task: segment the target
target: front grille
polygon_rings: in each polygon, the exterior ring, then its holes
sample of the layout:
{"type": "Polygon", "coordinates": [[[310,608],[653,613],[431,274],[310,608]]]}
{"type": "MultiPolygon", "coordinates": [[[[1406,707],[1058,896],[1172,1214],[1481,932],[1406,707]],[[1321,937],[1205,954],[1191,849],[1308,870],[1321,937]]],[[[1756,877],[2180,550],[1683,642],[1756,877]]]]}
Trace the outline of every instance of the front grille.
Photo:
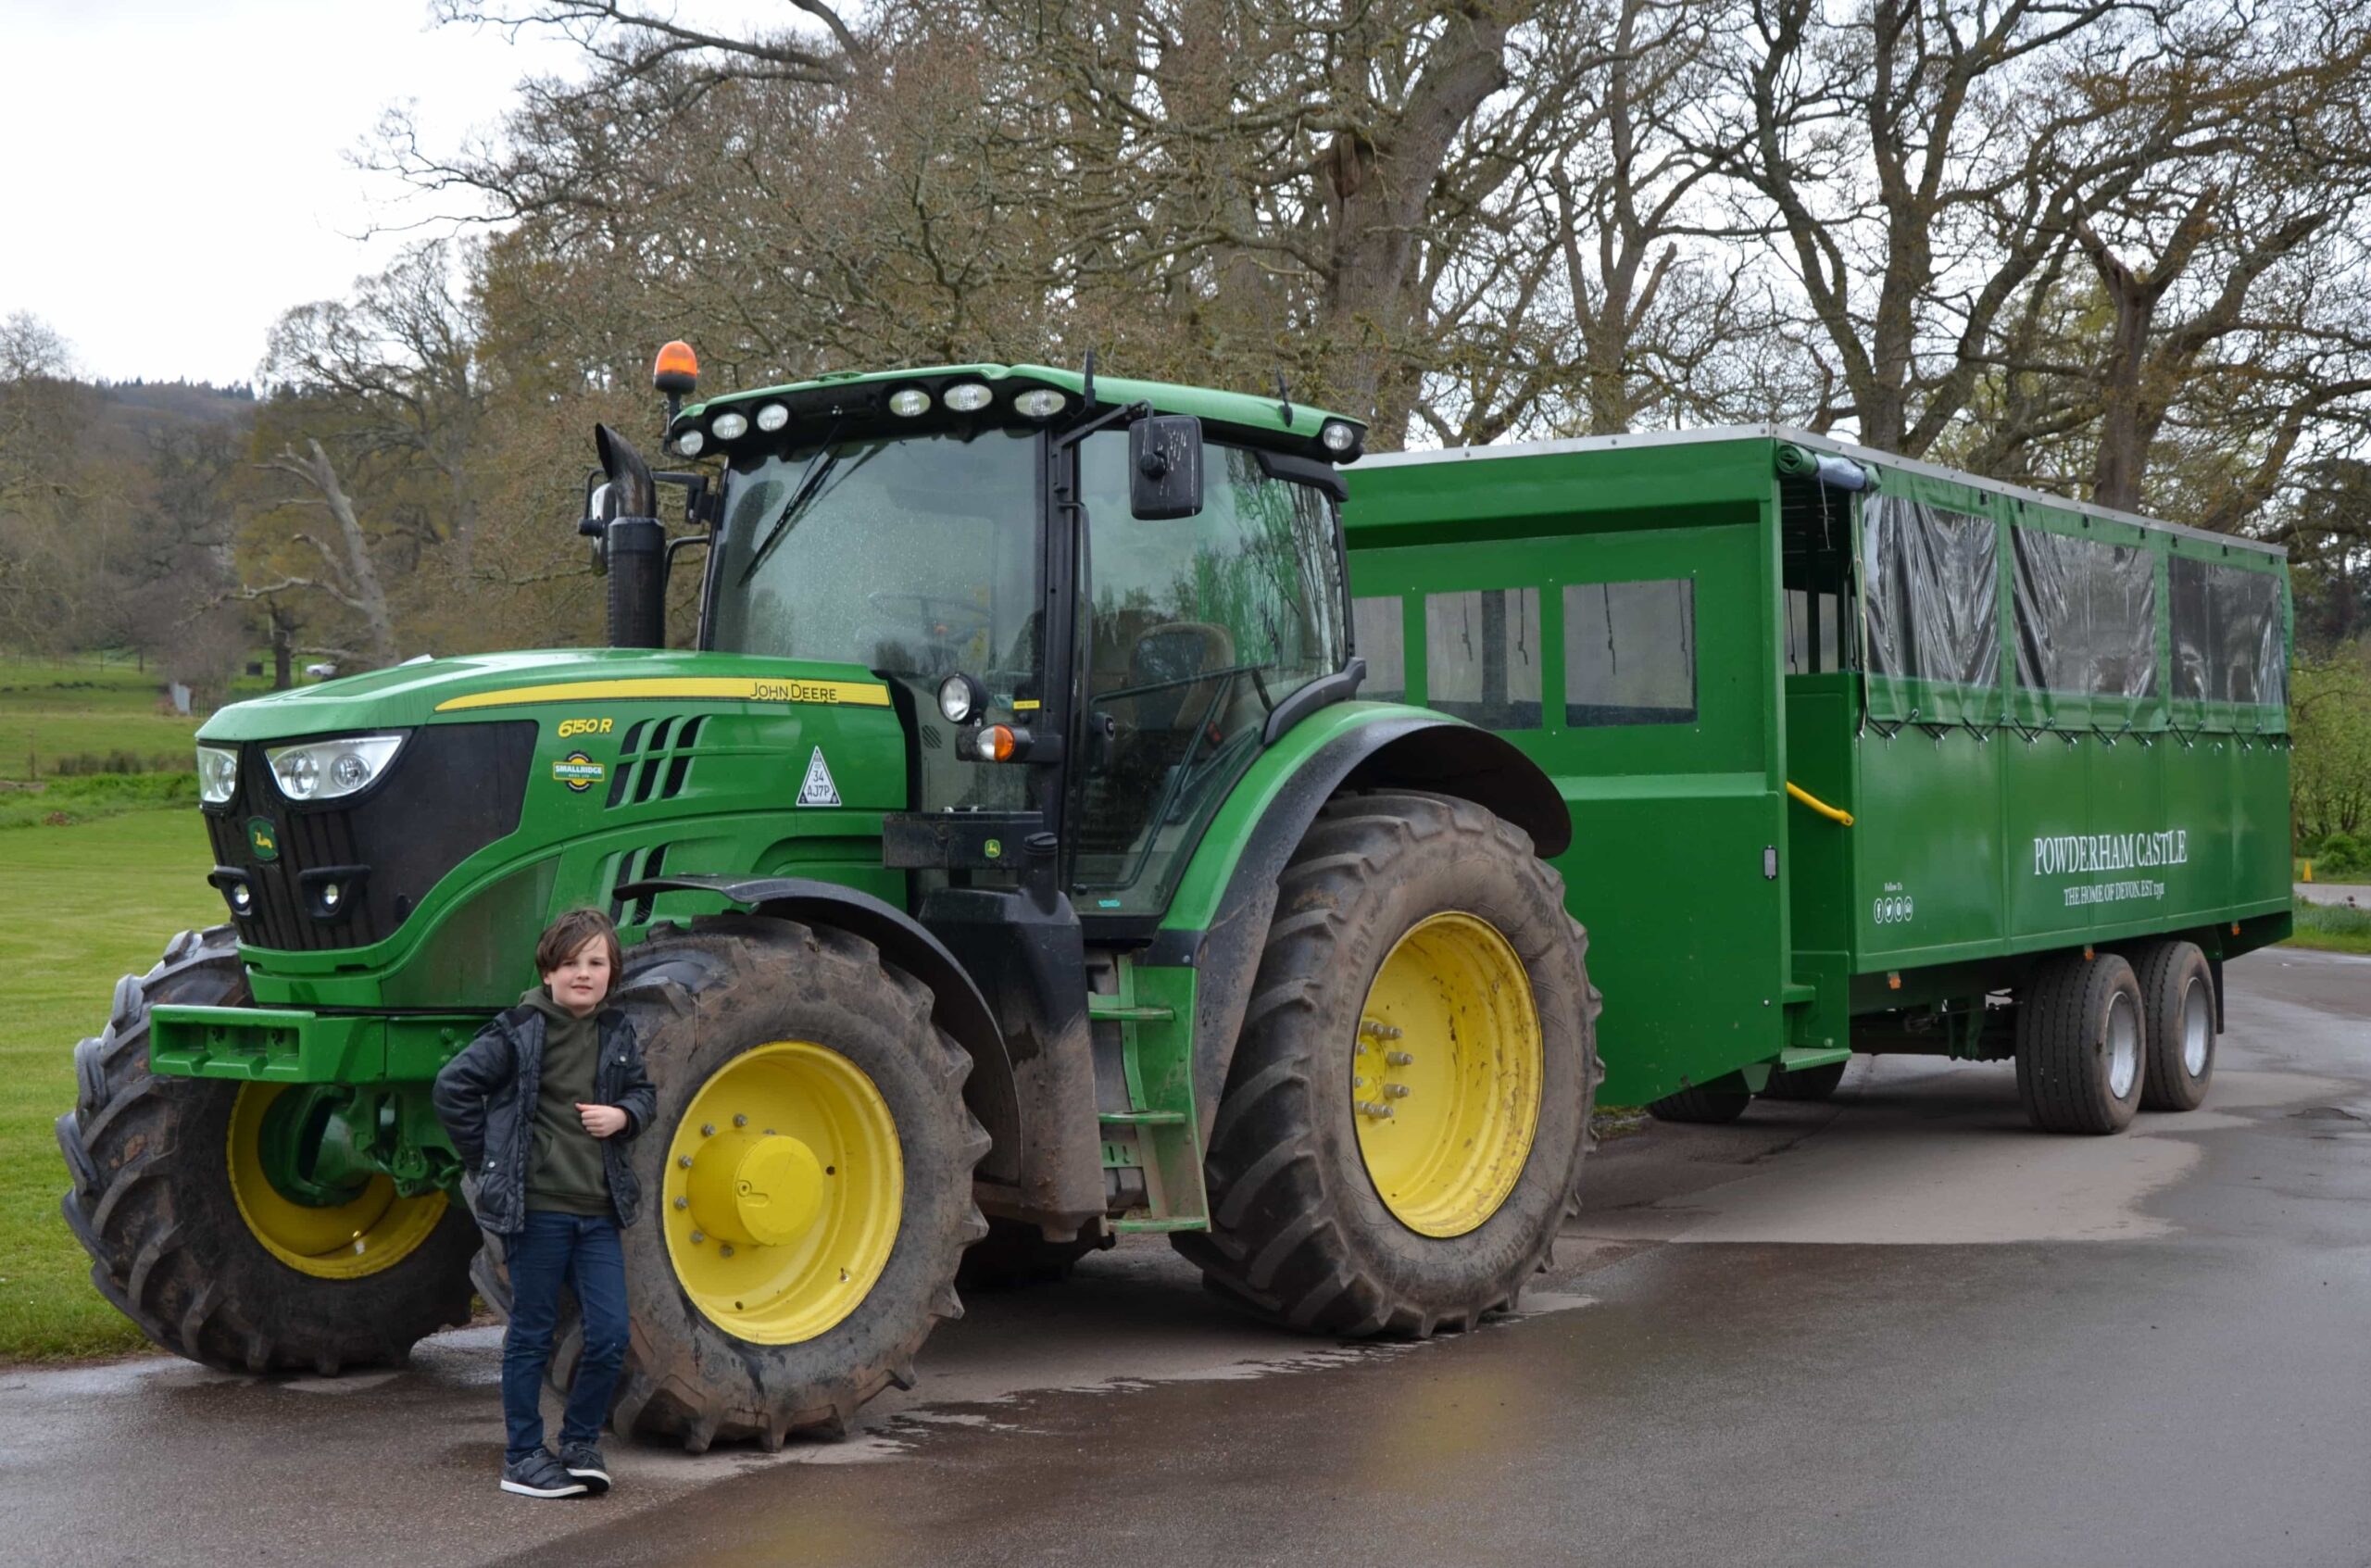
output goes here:
{"type": "Polygon", "coordinates": [[[301,807],[282,797],[259,743],[243,745],[235,798],[205,813],[217,866],[245,872],[256,898],[253,911],[234,920],[242,943],[274,949],[316,950],[362,947],[393,935],[439,880],[468,856],[517,829],[536,733],[532,721],[424,727],[410,734],[387,773],[355,798],[301,807]],[[307,904],[302,873],[328,867],[362,868],[336,918],[316,918],[307,904]],[[250,845],[249,823],[259,818],[267,824],[280,852],[275,859],[261,859],[250,845]]]}

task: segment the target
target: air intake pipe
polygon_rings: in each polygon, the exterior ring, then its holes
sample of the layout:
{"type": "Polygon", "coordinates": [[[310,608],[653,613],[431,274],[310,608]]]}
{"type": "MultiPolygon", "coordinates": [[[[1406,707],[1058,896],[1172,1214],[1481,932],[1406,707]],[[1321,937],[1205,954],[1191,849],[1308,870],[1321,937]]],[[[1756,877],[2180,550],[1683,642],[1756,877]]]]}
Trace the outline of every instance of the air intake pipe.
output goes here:
{"type": "Polygon", "coordinates": [[[657,648],[665,646],[666,532],[657,517],[656,487],[647,464],[628,440],[605,424],[596,426],[596,448],[617,515],[607,522],[604,538],[608,583],[607,629],[608,645],[615,646],[657,648]]]}

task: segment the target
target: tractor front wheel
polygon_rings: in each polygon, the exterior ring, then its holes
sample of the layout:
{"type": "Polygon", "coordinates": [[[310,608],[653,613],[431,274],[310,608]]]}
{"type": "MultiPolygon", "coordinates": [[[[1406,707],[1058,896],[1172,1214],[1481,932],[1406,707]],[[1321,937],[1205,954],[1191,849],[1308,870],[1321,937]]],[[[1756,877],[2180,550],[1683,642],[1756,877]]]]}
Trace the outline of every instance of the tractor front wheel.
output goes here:
{"type": "Polygon", "coordinates": [[[307,1086],[152,1075],[147,1068],[150,1011],[155,1005],[245,1006],[249,994],[230,927],[179,935],[149,973],[119,981],[107,1028],[76,1047],[77,1105],[56,1124],[72,1184],[62,1203],[65,1220],[94,1260],[93,1281],[101,1293],[160,1347],[209,1366],[253,1373],[300,1371],[332,1374],[351,1367],[399,1362],[420,1336],[469,1320],[469,1262],[480,1237],[468,1214],[440,1193],[407,1198],[382,1174],[352,1187],[326,1190],[297,1179],[266,1150],[305,1132],[283,1127],[307,1086]]]}
{"type": "Polygon", "coordinates": [[[1220,1293],[1296,1327],[1323,1333],[1426,1336],[1511,1308],[1522,1285],[1543,1265],[1561,1223],[1573,1210],[1598,1071],[1583,934],[1564,911],[1561,883],[1519,830],[1472,802],[1411,793],[1344,797],[1328,805],[1287,866],[1206,1158],[1212,1229],[1173,1239],[1220,1293]]]}

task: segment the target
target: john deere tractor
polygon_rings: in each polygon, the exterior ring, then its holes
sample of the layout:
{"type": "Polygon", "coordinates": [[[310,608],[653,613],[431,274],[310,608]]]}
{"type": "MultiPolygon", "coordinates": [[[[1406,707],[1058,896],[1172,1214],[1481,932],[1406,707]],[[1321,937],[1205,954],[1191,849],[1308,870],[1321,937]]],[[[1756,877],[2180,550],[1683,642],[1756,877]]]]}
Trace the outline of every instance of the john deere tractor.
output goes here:
{"type": "Polygon", "coordinates": [[[321,1373],[400,1360],[419,1337],[507,1297],[499,1238],[480,1235],[427,1090],[439,1066],[530,984],[538,930],[569,908],[606,908],[628,944],[619,997],[645,1042],[659,1112],[632,1146],[648,1212],[624,1237],[634,1330],[612,1424],[686,1445],[844,1430],[865,1399],[899,1383],[965,1277],[1047,1274],[1123,1233],[1164,1233],[1231,1301],[1317,1334],[1430,1336],[1510,1306],[1574,1204],[1597,1069],[1583,938],[1543,858],[1566,848],[1569,818],[1548,777],[1508,742],[1432,711],[1361,700],[1337,508],[1362,426],[1287,402],[1031,366],[969,365],[823,379],[708,400],[670,418],[665,473],[605,428],[583,523],[607,577],[609,647],[427,659],[225,708],[198,734],[201,793],[227,923],[175,939],[156,969],[119,983],[105,1030],[77,1047],[78,1102],[57,1125],[72,1182],[63,1206],[103,1293],[160,1346],[211,1366],[321,1373]],[[693,648],[668,648],[669,571],[702,572],[693,648]]]}

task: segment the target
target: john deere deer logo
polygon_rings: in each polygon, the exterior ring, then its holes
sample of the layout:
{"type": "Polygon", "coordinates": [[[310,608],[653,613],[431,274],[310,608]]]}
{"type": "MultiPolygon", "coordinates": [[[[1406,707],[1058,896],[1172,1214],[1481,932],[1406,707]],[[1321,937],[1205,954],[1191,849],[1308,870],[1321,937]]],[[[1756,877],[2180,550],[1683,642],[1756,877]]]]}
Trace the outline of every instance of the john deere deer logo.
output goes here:
{"type": "Polygon", "coordinates": [[[251,849],[257,859],[266,861],[277,860],[278,855],[276,830],[269,819],[255,816],[246,822],[246,834],[251,849]]]}

